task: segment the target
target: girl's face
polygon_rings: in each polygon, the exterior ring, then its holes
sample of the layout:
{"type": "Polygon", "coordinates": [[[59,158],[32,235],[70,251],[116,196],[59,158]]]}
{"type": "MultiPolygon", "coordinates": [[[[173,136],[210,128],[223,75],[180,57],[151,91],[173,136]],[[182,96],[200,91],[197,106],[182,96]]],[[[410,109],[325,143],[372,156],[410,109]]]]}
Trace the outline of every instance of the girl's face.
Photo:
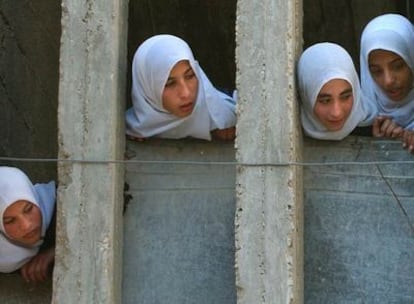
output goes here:
{"type": "Polygon", "coordinates": [[[182,118],[191,114],[194,108],[198,91],[198,80],[192,68],[187,60],[183,60],[178,62],[172,69],[165,85],[162,96],[162,101],[164,109],[177,116],[182,118]]]}
{"type": "Polygon", "coordinates": [[[7,207],[3,215],[3,223],[6,235],[12,240],[22,244],[30,246],[36,244],[41,238],[42,218],[40,208],[33,203],[23,200],[19,200],[7,207]]]}
{"type": "Polygon", "coordinates": [[[353,104],[353,94],[352,87],[348,81],[341,79],[332,79],[326,83],[321,89],[317,97],[314,107],[314,113],[322,125],[326,127],[330,131],[338,131],[343,127],[351,112],[353,104]]]}
{"type": "Polygon", "coordinates": [[[392,52],[383,50],[375,50],[370,52],[368,62],[370,72],[374,80],[387,96],[387,97],[396,102],[400,101],[405,98],[413,87],[413,74],[410,68],[404,60],[398,55],[392,52]]]}

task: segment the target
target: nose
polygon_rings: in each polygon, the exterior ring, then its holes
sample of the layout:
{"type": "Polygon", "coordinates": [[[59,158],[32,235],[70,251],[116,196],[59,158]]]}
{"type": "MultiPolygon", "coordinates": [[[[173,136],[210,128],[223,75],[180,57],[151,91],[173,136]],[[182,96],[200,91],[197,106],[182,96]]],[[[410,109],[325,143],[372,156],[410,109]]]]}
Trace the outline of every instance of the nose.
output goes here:
{"type": "Polygon", "coordinates": [[[331,109],[330,114],[332,118],[336,119],[341,117],[343,112],[342,108],[341,103],[339,100],[335,100],[332,105],[331,109]]]}
{"type": "Polygon", "coordinates": [[[387,69],[385,70],[384,71],[384,85],[387,87],[393,84],[395,78],[393,72],[387,69]]]}
{"type": "Polygon", "coordinates": [[[190,90],[189,86],[186,81],[182,80],[180,83],[179,88],[179,95],[181,98],[185,98],[189,96],[190,94],[190,90]]]}
{"type": "Polygon", "coordinates": [[[23,217],[20,220],[20,229],[25,232],[31,231],[30,230],[32,226],[32,222],[29,218],[23,217]]]}

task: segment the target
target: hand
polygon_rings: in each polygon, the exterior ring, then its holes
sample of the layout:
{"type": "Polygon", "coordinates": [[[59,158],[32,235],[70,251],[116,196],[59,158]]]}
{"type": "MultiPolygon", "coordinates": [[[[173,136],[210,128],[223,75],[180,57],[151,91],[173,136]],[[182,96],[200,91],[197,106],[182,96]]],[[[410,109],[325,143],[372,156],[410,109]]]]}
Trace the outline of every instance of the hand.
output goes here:
{"type": "Polygon", "coordinates": [[[404,149],[405,147],[410,153],[414,154],[414,131],[406,130],[405,129],[402,140],[403,142],[402,144],[404,149]]]}
{"type": "Polygon", "coordinates": [[[392,120],[390,117],[383,116],[379,116],[375,118],[372,128],[372,132],[374,137],[386,137],[395,138],[402,137],[404,132],[403,128],[398,125],[394,122],[392,120]]]}
{"type": "Polygon", "coordinates": [[[229,127],[231,128],[221,129],[216,129],[211,132],[213,138],[221,140],[229,141],[234,139],[236,135],[236,128],[234,127],[229,127]]]}
{"type": "Polygon", "coordinates": [[[31,260],[21,267],[20,272],[23,278],[27,282],[43,282],[47,279],[51,272],[51,268],[54,262],[55,252],[54,247],[51,247],[40,252],[35,256],[31,260]]]}
{"type": "Polygon", "coordinates": [[[127,139],[138,142],[142,142],[146,139],[144,137],[140,137],[128,135],[126,135],[127,139]]]}

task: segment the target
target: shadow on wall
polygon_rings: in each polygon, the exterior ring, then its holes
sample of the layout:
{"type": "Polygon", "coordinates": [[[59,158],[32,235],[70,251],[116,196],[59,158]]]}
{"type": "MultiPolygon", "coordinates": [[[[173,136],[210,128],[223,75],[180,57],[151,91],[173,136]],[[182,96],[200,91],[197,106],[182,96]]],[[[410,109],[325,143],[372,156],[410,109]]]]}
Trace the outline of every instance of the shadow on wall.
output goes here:
{"type": "Polygon", "coordinates": [[[408,16],[407,9],[407,0],[401,0],[394,1],[380,0],[375,1],[367,0],[353,0],[355,1],[343,0],[334,1],[326,0],[303,0],[304,13],[303,30],[304,40],[304,49],[312,44],[324,41],[336,42],[344,47],[349,52],[353,59],[358,72],[359,70],[359,44],[360,36],[365,25],[374,17],[386,13],[399,13],[408,16]]]}
{"type": "MultiPolygon", "coordinates": [[[[60,20],[61,16],[60,2],[47,0],[42,2],[22,1],[4,1],[0,2],[0,99],[0,131],[0,155],[10,157],[33,158],[55,158],[57,154],[57,118],[59,71],[59,53],[61,26],[60,20]]],[[[9,162],[1,161],[1,165],[17,166],[29,174],[35,180],[49,180],[56,178],[56,164],[48,163],[18,162],[9,162]]]]}

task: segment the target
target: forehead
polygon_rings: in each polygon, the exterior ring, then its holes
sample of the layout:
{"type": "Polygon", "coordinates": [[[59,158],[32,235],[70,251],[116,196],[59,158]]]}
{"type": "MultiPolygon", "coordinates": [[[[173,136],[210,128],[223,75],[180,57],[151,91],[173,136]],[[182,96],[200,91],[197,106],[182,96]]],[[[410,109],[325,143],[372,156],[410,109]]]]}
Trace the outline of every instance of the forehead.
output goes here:
{"type": "Polygon", "coordinates": [[[399,59],[403,59],[403,58],[394,52],[386,50],[378,49],[374,50],[369,53],[369,63],[372,64],[385,64],[393,61],[399,59]]]}
{"type": "Polygon", "coordinates": [[[324,94],[328,94],[338,92],[342,92],[345,90],[353,89],[350,83],[347,80],[343,79],[331,79],[323,85],[319,93],[319,95],[324,94]]]}
{"type": "Polygon", "coordinates": [[[37,207],[36,205],[28,201],[24,200],[21,200],[14,202],[8,206],[5,210],[2,217],[13,216],[22,212],[23,212],[24,208],[29,204],[34,206],[37,207]]]}
{"type": "Polygon", "coordinates": [[[178,62],[177,62],[173,67],[170,72],[170,76],[173,77],[174,75],[178,75],[184,73],[189,69],[191,69],[191,68],[190,64],[188,60],[182,60],[178,62]]]}

